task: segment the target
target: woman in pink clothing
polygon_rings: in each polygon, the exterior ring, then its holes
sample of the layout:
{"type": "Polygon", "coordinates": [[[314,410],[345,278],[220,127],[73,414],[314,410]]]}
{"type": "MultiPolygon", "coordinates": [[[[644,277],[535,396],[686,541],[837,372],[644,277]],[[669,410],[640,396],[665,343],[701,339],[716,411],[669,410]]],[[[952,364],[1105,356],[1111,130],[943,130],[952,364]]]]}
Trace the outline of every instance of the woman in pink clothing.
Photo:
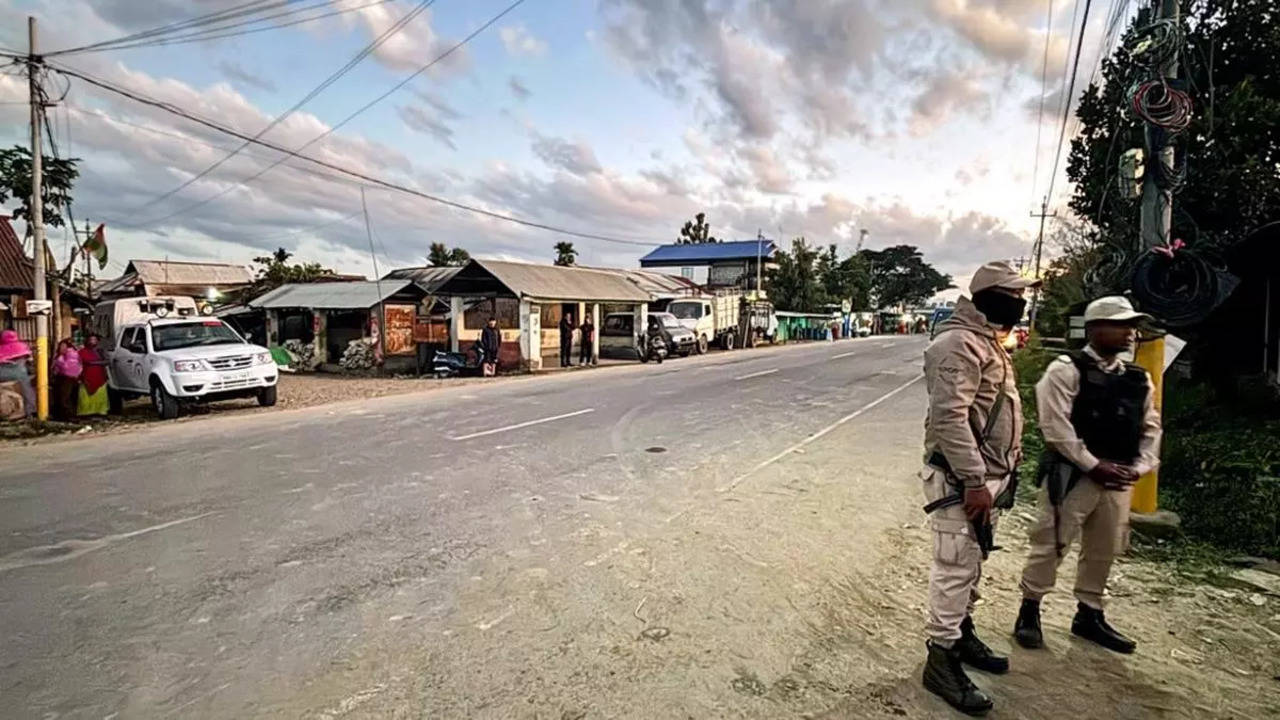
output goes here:
{"type": "Polygon", "coordinates": [[[55,358],[53,365],[54,415],[57,420],[70,421],[76,417],[77,403],[77,392],[83,367],[78,350],[68,338],[58,342],[55,358]]]}

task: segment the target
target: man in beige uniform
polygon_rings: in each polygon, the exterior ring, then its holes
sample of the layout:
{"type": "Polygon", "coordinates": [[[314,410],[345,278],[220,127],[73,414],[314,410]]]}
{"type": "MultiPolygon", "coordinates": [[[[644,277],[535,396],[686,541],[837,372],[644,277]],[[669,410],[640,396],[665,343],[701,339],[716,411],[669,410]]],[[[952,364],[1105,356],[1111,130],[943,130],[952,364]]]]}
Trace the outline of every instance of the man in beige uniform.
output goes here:
{"type": "Polygon", "coordinates": [[[992,700],[971,682],[961,663],[992,673],[1008,672],[1008,659],[994,654],[975,634],[972,614],[986,548],[979,543],[979,530],[990,529],[995,513],[992,501],[1006,489],[1021,457],[1022,412],[1011,359],[1001,344],[1021,318],[1026,306],[1024,291],[1037,283],[1020,276],[1007,262],[990,262],[977,271],[970,285],[970,298],[960,298],[951,318],[941,325],[923,357],[929,402],[925,431],[925,467],[921,474],[933,535],[933,560],[929,583],[928,658],[923,675],[924,686],[960,711],[979,716],[991,710],[992,700]]]}
{"type": "Polygon", "coordinates": [[[1039,424],[1050,452],[1043,461],[1041,499],[1042,517],[1031,533],[1031,550],[1021,581],[1024,599],[1015,628],[1015,639],[1026,648],[1041,648],[1040,599],[1052,590],[1065,549],[1080,535],[1080,551],[1075,589],[1078,607],[1071,632],[1119,653],[1133,653],[1136,643],[1113,629],[1104,618],[1102,600],[1109,572],[1127,526],[1133,483],[1143,474],[1157,467],[1161,428],[1150,377],[1142,368],[1122,362],[1117,356],[1133,349],[1138,324],[1152,317],[1135,311],[1126,297],[1114,296],[1094,300],[1084,312],[1088,344],[1082,352],[1060,357],[1050,365],[1036,387],[1039,424]]]}

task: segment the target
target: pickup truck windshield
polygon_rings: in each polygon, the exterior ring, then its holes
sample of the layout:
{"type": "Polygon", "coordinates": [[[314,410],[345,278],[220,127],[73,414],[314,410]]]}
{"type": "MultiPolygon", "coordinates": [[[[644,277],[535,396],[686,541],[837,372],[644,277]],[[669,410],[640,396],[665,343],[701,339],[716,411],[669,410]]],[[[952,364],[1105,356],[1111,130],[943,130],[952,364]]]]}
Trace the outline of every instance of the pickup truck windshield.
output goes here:
{"type": "Polygon", "coordinates": [[[219,322],[205,321],[152,327],[152,339],[156,351],[172,350],[193,347],[226,344],[242,344],[242,340],[228,327],[219,322]]]}
{"type": "Polygon", "coordinates": [[[702,305],[699,303],[671,303],[668,309],[671,314],[680,319],[698,319],[702,317],[702,305]]]}

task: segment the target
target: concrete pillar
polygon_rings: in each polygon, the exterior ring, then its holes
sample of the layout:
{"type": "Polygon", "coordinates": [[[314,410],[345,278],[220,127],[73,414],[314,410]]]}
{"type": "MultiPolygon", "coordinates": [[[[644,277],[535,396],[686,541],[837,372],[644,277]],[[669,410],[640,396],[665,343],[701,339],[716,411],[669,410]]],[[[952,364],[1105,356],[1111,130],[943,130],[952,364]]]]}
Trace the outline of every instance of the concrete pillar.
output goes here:
{"type": "Polygon", "coordinates": [[[520,349],[523,363],[528,370],[533,371],[540,370],[542,366],[540,316],[541,310],[539,305],[525,300],[521,300],[519,313],[520,321],[520,349]]]}
{"type": "Polygon", "coordinates": [[[637,337],[637,349],[642,352],[647,338],[648,316],[648,303],[639,303],[634,306],[634,327],[637,337]]]}
{"type": "Polygon", "coordinates": [[[593,303],[591,306],[591,313],[592,323],[595,328],[595,336],[591,354],[591,361],[593,365],[598,363],[600,350],[601,328],[601,307],[599,303],[593,303]]]}
{"type": "Polygon", "coordinates": [[[464,319],[465,307],[463,298],[459,296],[450,296],[450,352],[459,352],[460,346],[460,337],[464,327],[464,319]]]}
{"type": "Polygon", "coordinates": [[[314,362],[318,364],[326,362],[327,344],[327,325],[328,313],[324,311],[314,311],[313,316],[313,332],[314,362]]]}

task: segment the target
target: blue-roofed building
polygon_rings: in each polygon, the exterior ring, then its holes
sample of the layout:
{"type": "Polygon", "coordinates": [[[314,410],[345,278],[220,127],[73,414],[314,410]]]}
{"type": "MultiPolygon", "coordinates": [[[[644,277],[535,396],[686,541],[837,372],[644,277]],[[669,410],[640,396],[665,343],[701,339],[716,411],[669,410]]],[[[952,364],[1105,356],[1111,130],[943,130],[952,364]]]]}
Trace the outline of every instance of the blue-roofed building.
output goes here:
{"type": "Polygon", "coordinates": [[[763,264],[761,272],[767,272],[777,251],[777,245],[771,240],[763,238],[759,240],[736,241],[696,244],[673,244],[660,246],[640,259],[640,267],[679,276],[708,287],[739,287],[746,290],[755,289],[757,273],[756,265],[758,257],[763,264]]]}

